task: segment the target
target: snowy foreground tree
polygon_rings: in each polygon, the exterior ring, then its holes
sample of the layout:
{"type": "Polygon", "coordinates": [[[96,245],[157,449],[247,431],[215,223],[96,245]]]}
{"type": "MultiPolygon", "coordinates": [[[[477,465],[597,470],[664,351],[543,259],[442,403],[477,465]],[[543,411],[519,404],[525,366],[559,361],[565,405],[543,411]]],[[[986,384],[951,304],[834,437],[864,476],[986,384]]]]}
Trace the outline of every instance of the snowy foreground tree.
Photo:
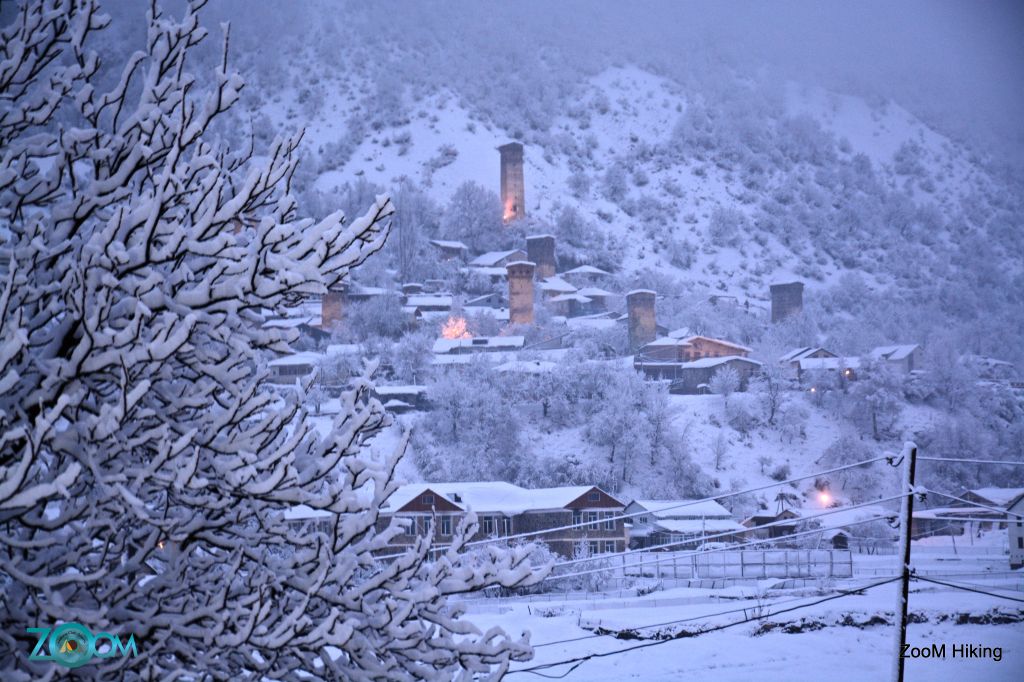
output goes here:
{"type": "Polygon", "coordinates": [[[205,137],[211,122],[237,100],[243,80],[227,69],[227,47],[213,74],[191,76],[185,56],[205,35],[192,2],[179,22],[151,10],[146,44],[104,92],[88,40],[108,23],[91,0],[28,2],[3,32],[0,59],[0,245],[8,258],[0,290],[0,678],[14,680],[53,677],[65,670],[51,662],[28,660],[36,639],[25,630],[74,620],[93,631],[135,636],[139,655],[92,660],[78,672],[99,679],[447,679],[495,674],[531,654],[528,644],[495,629],[482,634],[446,604],[446,596],[490,585],[510,586],[531,581],[526,548],[464,560],[461,534],[450,551],[429,560],[425,539],[391,563],[374,558],[396,531],[375,529],[399,452],[381,463],[365,453],[365,442],[389,421],[379,402],[369,397],[371,366],[342,398],[342,410],[326,438],[313,431],[299,397],[277,398],[261,389],[266,353],[287,348],[288,334],[261,328],[260,310],[279,310],[302,295],[324,292],[383,246],[392,207],[385,196],[349,225],[338,211],[319,222],[298,219],[290,188],[299,136],[277,140],[258,164],[250,153],[233,154],[205,137]],[[282,521],[282,512],[300,504],[334,513],[329,532],[294,531],[282,521]]]}

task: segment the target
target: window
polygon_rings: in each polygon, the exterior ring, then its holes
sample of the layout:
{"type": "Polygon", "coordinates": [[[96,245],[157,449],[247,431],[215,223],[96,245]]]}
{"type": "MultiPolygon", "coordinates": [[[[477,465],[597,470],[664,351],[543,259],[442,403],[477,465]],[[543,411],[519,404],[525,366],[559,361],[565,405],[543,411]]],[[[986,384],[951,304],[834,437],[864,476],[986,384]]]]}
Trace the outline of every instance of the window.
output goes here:
{"type": "Polygon", "coordinates": [[[443,535],[452,535],[452,529],[451,516],[447,515],[440,516],[440,533],[443,535]]]}
{"type": "Polygon", "coordinates": [[[578,526],[582,524],[582,512],[579,510],[572,510],[572,523],[574,526],[578,526]]]}
{"type": "Polygon", "coordinates": [[[509,517],[502,517],[502,535],[512,535],[512,519],[509,517]]]}
{"type": "Polygon", "coordinates": [[[604,530],[615,530],[616,522],[613,520],[615,515],[611,512],[604,512],[604,530]]]}
{"type": "Polygon", "coordinates": [[[435,500],[434,499],[434,495],[429,493],[422,496],[422,503],[429,505],[433,505],[435,500]]]}
{"type": "Polygon", "coordinates": [[[587,514],[587,519],[591,527],[595,528],[598,526],[599,518],[599,512],[595,511],[588,511],[587,514]]]}
{"type": "Polygon", "coordinates": [[[1024,537],[1018,537],[1017,539],[1018,549],[1024,549],[1024,537]]]}
{"type": "Polygon", "coordinates": [[[605,541],[604,545],[604,549],[605,553],[615,553],[615,541],[605,541]]]}
{"type": "Polygon", "coordinates": [[[426,516],[418,516],[417,519],[417,534],[422,535],[429,535],[431,528],[431,519],[426,516]]]}
{"type": "Polygon", "coordinates": [[[495,530],[495,521],[494,517],[489,516],[485,516],[483,519],[483,531],[485,535],[490,535],[494,534],[495,530]]]}
{"type": "Polygon", "coordinates": [[[638,523],[643,524],[647,524],[648,522],[648,517],[645,515],[641,516],[640,515],[637,519],[638,523]]]}
{"type": "Polygon", "coordinates": [[[600,499],[600,494],[598,491],[594,490],[589,493],[588,498],[591,501],[599,501],[600,499]]]}
{"type": "Polygon", "coordinates": [[[596,541],[589,541],[589,550],[591,555],[595,555],[599,553],[599,543],[596,541]]]}

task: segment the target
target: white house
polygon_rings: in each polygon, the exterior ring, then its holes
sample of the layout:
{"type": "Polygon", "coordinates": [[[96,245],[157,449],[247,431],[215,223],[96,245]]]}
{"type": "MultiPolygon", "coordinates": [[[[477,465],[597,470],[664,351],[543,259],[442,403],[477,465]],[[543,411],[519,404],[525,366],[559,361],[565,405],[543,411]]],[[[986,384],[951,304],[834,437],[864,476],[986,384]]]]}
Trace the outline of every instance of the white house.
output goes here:
{"type": "MultiPolygon", "coordinates": [[[[747,530],[735,520],[730,512],[715,501],[657,500],[634,500],[626,508],[627,515],[633,515],[630,542],[631,547],[655,547],[668,544],[684,543],[692,539],[694,545],[701,544],[704,536],[716,536],[709,541],[722,542],[739,536],[747,530]]],[[[683,548],[677,545],[671,549],[683,548]]]]}

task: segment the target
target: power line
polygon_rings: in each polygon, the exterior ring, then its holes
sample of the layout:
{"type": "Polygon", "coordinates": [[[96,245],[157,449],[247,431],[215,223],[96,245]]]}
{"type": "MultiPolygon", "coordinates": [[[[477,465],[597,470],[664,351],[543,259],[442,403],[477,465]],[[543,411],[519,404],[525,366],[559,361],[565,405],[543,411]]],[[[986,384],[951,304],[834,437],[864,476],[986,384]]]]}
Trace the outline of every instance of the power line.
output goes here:
{"type": "Polygon", "coordinates": [[[528,672],[552,679],[562,679],[588,660],[617,655],[640,649],[666,644],[685,637],[691,637],[706,634],[784,614],[855,594],[859,594],[869,589],[894,582],[900,578],[891,578],[853,590],[841,591],[837,594],[826,597],[807,603],[736,621],[689,633],[681,633],[670,639],[652,641],[613,651],[593,653],[583,656],[521,669],[508,671],[508,674],[528,672]],[[560,675],[546,675],[537,671],[544,670],[571,663],[576,664],[560,675]]]}
{"type": "Polygon", "coordinates": [[[917,458],[921,460],[941,462],[956,462],[967,463],[990,464],[1008,465],[1015,466],[1024,466],[1024,461],[992,460],[987,460],[963,458],[951,458],[929,457],[922,456],[917,458]]]}
{"type": "Polygon", "coordinates": [[[1017,602],[1024,603],[1024,599],[1000,594],[966,586],[962,584],[956,584],[937,580],[922,576],[914,576],[914,579],[965,591],[976,593],[1017,602]]]}

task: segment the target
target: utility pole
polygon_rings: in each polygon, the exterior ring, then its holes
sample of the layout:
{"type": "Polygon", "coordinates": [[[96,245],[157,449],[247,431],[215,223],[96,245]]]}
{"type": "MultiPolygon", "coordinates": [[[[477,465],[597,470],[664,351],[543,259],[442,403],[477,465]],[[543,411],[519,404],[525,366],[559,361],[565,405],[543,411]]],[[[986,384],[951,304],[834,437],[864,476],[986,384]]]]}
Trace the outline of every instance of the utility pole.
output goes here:
{"type": "Polygon", "coordinates": [[[901,481],[901,491],[903,495],[901,503],[900,543],[902,550],[902,580],[897,602],[897,611],[900,620],[896,640],[895,660],[893,670],[893,682],[903,682],[905,663],[903,652],[906,641],[908,618],[908,598],[911,573],[911,534],[917,449],[913,442],[905,442],[900,461],[903,466],[901,481]]]}

